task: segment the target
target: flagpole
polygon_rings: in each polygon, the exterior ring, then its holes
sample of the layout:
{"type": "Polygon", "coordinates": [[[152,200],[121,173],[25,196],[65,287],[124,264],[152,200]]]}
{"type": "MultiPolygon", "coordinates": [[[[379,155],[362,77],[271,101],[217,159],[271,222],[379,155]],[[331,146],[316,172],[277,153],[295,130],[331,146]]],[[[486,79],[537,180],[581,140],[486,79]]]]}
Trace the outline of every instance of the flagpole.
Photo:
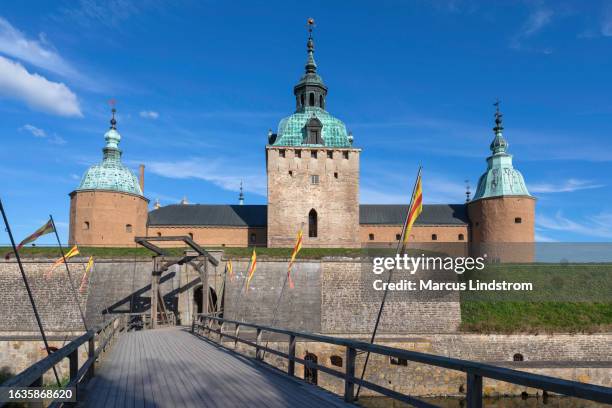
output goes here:
{"type": "MultiPolygon", "coordinates": [[[[407,231],[408,218],[412,210],[414,194],[416,190],[418,182],[421,176],[422,166],[419,166],[418,172],[411,196],[411,201],[406,216],[399,242],[396,251],[397,254],[403,255],[406,248],[405,239],[405,235],[407,231]]],[[[377,332],[387,297],[389,285],[392,279],[395,268],[390,270],[387,282],[376,320],[373,332],[370,340],[370,344],[374,343],[377,332]]],[[[361,381],[363,381],[368,363],[369,361],[370,353],[368,350],[360,378],[361,381]]],[[[358,399],[361,388],[361,383],[359,383],[354,400],[358,399]]]]}
{"type": "MultiPolygon", "coordinates": [[[[48,342],[38,310],[35,303],[34,298],[25,273],[20,257],[19,253],[16,247],[14,239],[8,221],[1,199],[0,200],[0,209],[11,243],[22,277],[37,323],[40,332],[48,355],[51,355],[51,351],[48,342]]],[[[55,365],[52,366],[58,387],[62,387],[55,365]]]]}
{"type": "Polygon", "coordinates": [[[72,275],[69,268],[59,236],[54,220],[52,215],[49,215],[51,221],[53,226],[54,231],[58,244],[67,273],[71,289],[76,303],[84,326],[86,332],[89,330],[86,323],[84,314],[80,304],[76,290],[72,279],[72,275]]]}

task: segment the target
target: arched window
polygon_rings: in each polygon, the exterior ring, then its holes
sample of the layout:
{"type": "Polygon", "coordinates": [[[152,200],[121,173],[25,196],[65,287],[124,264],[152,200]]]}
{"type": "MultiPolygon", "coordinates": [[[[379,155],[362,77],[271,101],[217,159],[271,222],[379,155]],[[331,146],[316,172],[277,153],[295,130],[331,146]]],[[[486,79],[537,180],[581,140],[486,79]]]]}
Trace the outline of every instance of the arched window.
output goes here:
{"type": "Polygon", "coordinates": [[[157,232],[157,236],[160,237],[162,236],[162,233],[161,232],[157,232]]]}
{"type": "Polygon", "coordinates": [[[130,224],[126,224],[125,229],[127,233],[131,233],[132,231],[132,225],[130,224]]]}
{"type": "Polygon", "coordinates": [[[303,107],[304,105],[304,94],[301,94],[300,97],[300,107],[303,107]]]}
{"type": "Polygon", "coordinates": [[[376,238],[375,237],[373,233],[370,233],[369,236],[369,240],[372,241],[376,238]]]}
{"type": "Polygon", "coordinates": [[[522,354],[518,353],[517,353],[513,355],[513,361],[524,361],[524,356],[522,354]]]}
{"type": "Polygon", "coordinates": [[[319,107],[322,107],[320,108],[324,109],[324,102],[323,97],[321,94],[319,97],[319,107]]]}
{"type": "Polygon", "coordinates": [[[464,238],[464,234],[458,234],[458,240],[460,241],[464,241],[465,237],[464,238]]]}
{"type": "Polygon", "coordinates": [[[437,239],[437,234],[432,234],[431,239],[433,240],[431,241],[436,241],[437,239]]]}
{"type": "Polygon", "coordinates": [[[191,240],[192,239],[193,241],[193,234],[194,233],[190,232],[188,234],[191,240]]]}
{"type": "Polygon", "coordinates": [[[309,98],[309,106],[314,106],[315,104],[315,97],[314,93],[310,93],[309,98]]]}
{"type": "Polygon", "coordinates": [[[86,220],[83,224],[83,230],[89,230],[90,226],[90,223],[87,221],[86,220]]]}
{"type": "Polygon", "coordinates": [[[318,237],[317,236],[317,222],[318,224],[317,216],[317,212],[313,209],[311,209],[308,215],[309,224],[309,237],[314,238],[318,237]]]}

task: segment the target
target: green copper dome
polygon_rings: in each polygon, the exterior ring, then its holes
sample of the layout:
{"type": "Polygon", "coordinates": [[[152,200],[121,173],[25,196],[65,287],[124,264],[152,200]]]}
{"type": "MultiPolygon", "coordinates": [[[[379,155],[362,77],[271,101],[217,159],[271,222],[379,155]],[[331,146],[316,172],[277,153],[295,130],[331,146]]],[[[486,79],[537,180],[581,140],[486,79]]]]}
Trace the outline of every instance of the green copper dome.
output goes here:
{"type": "MultiPolygon", "coordinates": [[[[294,88],[294,94],[296,98],[296,109],[295,113],[281,120],[278,126],[277,134],[270,140],[270,144],[277,146],[320,146],[340,148],[352,147],[352,137],[347,132],[345,124],[340,120],[333,116],[325,110],[327,92],[328,90],[320,76],[316,73],[317,67],[314,57],[314,42],[310,34],[307,43],[307,60],[304,73],[294,88]]],[[[312,32],[312,24],[309,31],[312,32]]]]}
{"type": "Polygon", "coordinates": [[[85,173],[77,190],[107,190],[130,193],[143,196],[137,177],[125,166],[121,163],[121,151],[118,147],[121,137],[116,128],[116,121],[114,117],[115,110],[113,108],[113,117],[111,120],[111,127],[105,134],[106,145],[103,151],[103,159],[102,163],[91,166],[85,173]]]}
{"type": "Polygon", "coordinates": [[[496,125],[494,129],[495,136],[490,146],[492,153],[487,159],[488,170],[480,177],[477,189],[475,194],[473,200],[502,196],[531,196],[528,191],[523,177],[521,173],[513,167],[512,156],[506,152],[509,144],[503,136],[502,115],[497,108],[495,116],[496,125]]]}

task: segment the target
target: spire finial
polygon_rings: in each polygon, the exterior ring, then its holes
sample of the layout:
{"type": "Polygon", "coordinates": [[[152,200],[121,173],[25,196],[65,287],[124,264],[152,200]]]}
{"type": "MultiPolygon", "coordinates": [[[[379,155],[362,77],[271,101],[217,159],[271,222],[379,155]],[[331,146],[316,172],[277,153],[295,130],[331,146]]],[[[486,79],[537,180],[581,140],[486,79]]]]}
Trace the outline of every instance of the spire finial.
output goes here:
{"type": "Polygon", "coordinates": [[[243,187],[243,183],[241,179],[240,186],[239,201],[239,205],[244,205],[244,200],[243,187]]]}
{"type": "Polygon", "coordinates": [[[490,146],[491,151],[495,154],[505,153],[508,147],[508,143],[503,136],[502,131],[503,131],[502,120],[503,115],[500,111],[500,102],[497,98],[496,101],[493,105],[496,107],[495,116],[495,126],[493,129],[495,136],[490,146]]]}
{"type": "Polygon", "coordinates": [[[307,63],[305,67],[307,73],[312,73],[316,72],[317,67],[314,58],[314,41],[312,37],[312,33],[314,26],[315,28],[315,23],[313,18],[308,18],[307,22],[308,32],[309,34],[307,44],[307,48],[308,56],[307,63]]]}
{"type": "Polygon", "coordinates": [[[469,180],[466,179],[465,181],[466,187],[466,203],[470,202],[471,200],[470,195],[471,197],[471,194],[469,180]]]}
{"type": "Polygon", "coordinates": [[[108,102],[111,107],[112,117],[110,121],[111,126],[109,127],[112,129],[116,129],[116,124],[117,122],[115,117],[116,111],[116,100],[114,99],[110,99],[109,102],[108,102]]]}

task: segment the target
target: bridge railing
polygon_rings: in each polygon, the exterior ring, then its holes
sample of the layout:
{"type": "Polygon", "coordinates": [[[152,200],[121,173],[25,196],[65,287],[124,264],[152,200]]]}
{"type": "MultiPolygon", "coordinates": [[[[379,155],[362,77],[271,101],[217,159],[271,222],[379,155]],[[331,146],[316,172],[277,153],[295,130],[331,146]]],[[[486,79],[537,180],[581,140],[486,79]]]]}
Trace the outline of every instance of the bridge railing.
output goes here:
{"type": "Polygon", "coordinates": [[[95,363],[99,356],[110,346],[113,339],[121,332],[127,328],[128,319],[122,315],[117,315],[96,328],[92,329],[68,343],[64,346],[3,383],[1,387],[43,387],[43,376],[66,358],[69,360],[69,376],[67,384],[63,385],[64,388],[78,388],[91,379],[95,373],[95,363]],[[86,343],[88,344],[88,358],[79,366],[79,348],[86,343]]]}
{"type": "Polygon", "coordinates": [[[265,352],[284,358],[288,361],[287,375],[295,377],[295,362],[344,380],[344,401],[349,402],[355,401],[354,385],[359,385],[383,395],[416,407],[435,408],[432,404],[362,379],[355,375],[357,352],[367,352],[462,372],[466,374],[466,404],[468,408],[481,408],[483,404],[483,379],[486,378],[528,387],[595,402],[612,403],[612,388],[567,380],[470,361],[412,351],[347,339],[271,327],[255,324],[235,321],[209,315],[199,315],[192,323],[192,332],[209,336],[212,332],[217,334],[219,344],[225,338],[233,340],[235,346],[239,342],[255,348],[256,359],[262,361],[265,352]],[[296,356],[296,339],[301,339],[345,347],[345,370],[341,371],[296,356]],[[270,348],[262,341],[264,332],[286,335],[288,339],[288,353],[270,348]],[[240,337],[240,327],[255,329],[257,338],[254,342],[240,337]]]}

